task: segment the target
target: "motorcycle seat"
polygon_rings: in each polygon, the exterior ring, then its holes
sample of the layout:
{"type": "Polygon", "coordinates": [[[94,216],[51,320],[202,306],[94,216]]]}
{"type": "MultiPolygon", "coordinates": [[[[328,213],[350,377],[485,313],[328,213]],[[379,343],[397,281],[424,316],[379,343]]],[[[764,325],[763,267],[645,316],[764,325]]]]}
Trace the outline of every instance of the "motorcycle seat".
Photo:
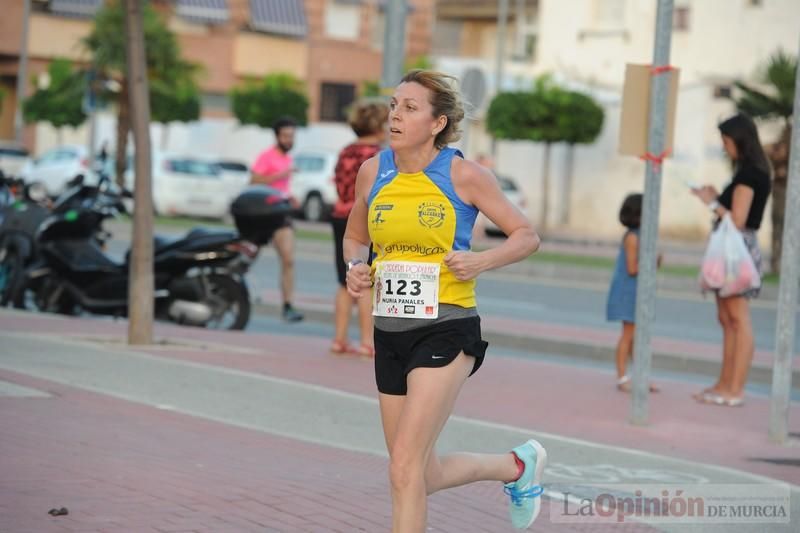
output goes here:
{"type": "Polygon", "coordinates": [[[184,237],[185,240],[192,240],[200,238],[207,238],[214,241],[218,240],[222,241],[235,239],[239,236],[236,232],[229,230],[224,230],[212,229],[201,227],[194,227],[184,237]]]}
{"type": "Polygon", "coordinates": [[[220,246],[239,239],[238,233],[228,230],[218,230],[202,228],[198,227],[191,230],[182,237],[172,238],[156,237],[156,242],[154,252],[157,255],[165,253],[178,248],[189,251],[202,249],[210,247],[220,246]]]}
{"type": "Polygon", "coordinates": [[[158,252],[168,247],[172,244],[180,240],[180,238],[169,237],[161,235],[154,235],[154,252],[158,252]]]}

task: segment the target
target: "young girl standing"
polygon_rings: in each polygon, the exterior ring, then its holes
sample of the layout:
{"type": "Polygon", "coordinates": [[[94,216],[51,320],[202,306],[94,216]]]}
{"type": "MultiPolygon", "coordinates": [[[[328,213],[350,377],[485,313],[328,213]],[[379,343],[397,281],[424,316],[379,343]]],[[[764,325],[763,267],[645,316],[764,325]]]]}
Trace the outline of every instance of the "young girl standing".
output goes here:
{"type": "MultiPolygon", "coordinates": [[[[606,313],[607,321],[622,321],[621,335],[616,348],[617,387],[620,391],[629,392],[631,388],[630,377],[626,371],[628,359],[632,357],[635,328],[635,316],[638,264],[639,239],[642,205],[642,194],[629,194],[623,202],[619,214],[619,220],[627,230],[622,240],[609,290],[606,313]]],[[[650,389],[653,393],[659,389],[651,384],[650,389]]]]}

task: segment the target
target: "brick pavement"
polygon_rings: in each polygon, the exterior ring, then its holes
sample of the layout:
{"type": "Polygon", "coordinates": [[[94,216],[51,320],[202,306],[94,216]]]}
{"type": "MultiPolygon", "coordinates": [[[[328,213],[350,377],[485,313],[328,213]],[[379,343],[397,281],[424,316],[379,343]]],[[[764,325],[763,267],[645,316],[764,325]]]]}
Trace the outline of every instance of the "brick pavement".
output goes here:
{"type": "MultiPolygon", "coordinates": [[[[0,439],[3,475],[0,481],[0,529],[3,533],[98,532],[343,532],[388,530],[389,510],[385,458],[315,445],[144,406],[1,370],[0,379],[49,392],[53,398],[0,398],[0,423],[5,428],[0,439]],[[51,518],[46,511],[67,506],[70,515],[51,518]]],[[[481,483],[431,496],[429,531],[510,532],[505,509],[506,501],[497,483],[481,483]]],[[[549,524],[549,503],[545,503],[536,531],[611,531],[610,527],[549,524]]],[[[649,531],[645,526],[627,524],[612,531],[649,531]]]]}
{"type": "MultiPolygon", "coordinates": [[[[0,531],[383,531],[390,505],[386,491],[385,458],[304,443],[127,402],[0,370],[0,380],[51,392],[52,399],[0,397],[0,424],[15,431],[3,431],[0,440],[3,474],[0,479],[0,531]],[[70,507],[70,517],[47,517],[48,508],[70,507]],[[312,507],[325,509],[323,519],[313,516],[312,507]]],[[[743,409],[730,409],[698,405],[688,398],[694,388],[682,383],[664,383],[664,392],[651,397],[652,425],[643,428],[627,425],[628,397],[613,391],[610,373],[490,355],[482,370],[468,382],[455,410],[458,415],[731,467],[800,484],[798,468],[750,460],[755,456],[800,460],[800,448],[774,446],[766,440],[767,401],[753,397],[743,409]],[[502,390],[514,395],[514,405],[531,407],[511,410],[505,402],[486,400],[503,396],[502,390]]],[[[158,336],[176,344],[137,349],[160,357],[198,362],[311,383],[369,396],[375,395],[370,362],[329,356],[325,339],[217,332],[158,324],[158,336]]],[[[430,522],[436,531],[507,531],[503,497],[496,484],[485,483],[433,496],[430,522]]],[[[76,319],[0,311],[0,331],[121,340],[126,326],[123,321],[76,319]]],[[[800,428],[800,413],[793,409],[790,427],[800,428]]],[[[536,529],[548,530],[545,509],[536,529]]],[[[550,529],[579,530],[572,526],[551,524],[550,529]]]]}
{"type": "MultiPolygon", "coordinates": [[[[650,396],[651,424],[642,428],[627,424],[631,397],[614,391],[611,371],[563,366],[554,363],[492,356],[490,348],[487,364],[467,383],[456,407],[456,414],[616,446],[624,446],[706,463],[727,466],[800,484],[800,469],[752,460],[758,458],[800,459],[800,448],[774,445],[767,440],[769,405],[767,397],[748,397],[744,407],[736,409],[698,404],[690,398],[698,386],[681,382],[662,382],[662,392],[650,396]],[[513,394],[514,405],[532,407],[508,409],[506,402],[485,400],[497,397],[499,390],[513,394]],[[546,402],[546,408],[541,407],[543,398],[559,400],[546,402]]],[[[178,345],[136,348],[155,355],[210,364],[315,384],[373,397],[375,393],[372,363],[358,359],[332,357],[327,352],[327,340],[318,338],[220,332],[158,324],[156,330],[159,338],[168,338],[178,345]]],[[[127,328],[124,321],[94,320],[0,312],[0,330],[23,332],[46,331],[50,334],[83,337],[108,335],[121,340],[127,328]]],[[[794,408],[790,414],[790,429],[796,432],[800,429],[800,410],[794,408]]]]}

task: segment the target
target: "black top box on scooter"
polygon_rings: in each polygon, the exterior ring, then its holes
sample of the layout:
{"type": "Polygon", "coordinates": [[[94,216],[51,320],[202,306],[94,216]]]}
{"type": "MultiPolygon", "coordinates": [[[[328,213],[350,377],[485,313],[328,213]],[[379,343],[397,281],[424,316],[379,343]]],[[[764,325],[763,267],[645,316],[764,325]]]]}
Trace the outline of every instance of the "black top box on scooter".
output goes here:
{"type": "Polygon", "coordinates": [[[235,198],[231,205],[230,210],[238,230],[244,238],[258,245],[264,245],[268,243],[276,230],[286,225],[293,210],[288,198],[283,192],[265,185],[254,185],[247,188],[235,198]]]}

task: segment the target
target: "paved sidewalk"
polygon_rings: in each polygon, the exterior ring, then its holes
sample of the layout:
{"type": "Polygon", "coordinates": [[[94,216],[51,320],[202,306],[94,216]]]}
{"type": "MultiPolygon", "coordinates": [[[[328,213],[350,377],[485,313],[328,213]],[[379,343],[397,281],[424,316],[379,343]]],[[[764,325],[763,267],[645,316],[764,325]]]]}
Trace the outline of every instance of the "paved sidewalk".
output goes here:
{"type": "MultiPolygon", "coordinates": [[[[124,321],[67,318],[0,310],[0,531],[386,531],[389,513],[385,460],[376,426],[362,435],[358,426],[343,432],[341,437],[313,438],[326,426],[351,428],[347,410],[322,412],[313,395],[330,404],[359,406],[370,418],[377,416],[371,361],[326,354],[327,341],[290,335],[243,334],[157,325],[158,345],[130,348],[121,344],[126,326],[124,321]],[[237,415],[251,415],[259,420],[259,412],[270,413],[282,405],[246,402],[231,408],[231,419],[203,415],[181,401],[196,397],[211,409],[255,378],[257,389],[272,389],[279,404],[287,391],[300,391],[308,404],[286,397],[287,419],[264,413],[258,427],[237,422],[237,415]],[[149,365],[160,370],[145,384],[128,364],[149,365]],[[170,372],[187,377],[160,390],[158,383],[170,372]],[[66,506],[71,514],[63,517],[48,517],[48,509],[66,506]],[[3,382],[23,388],[3,394],[3,382]],[[204,371],[209,381],[197,381],[191,376],[204,371]],[[41,354],[22,346],[46,348],[41,354]]],[[[528,432],[546,442],[553,467],[547,484],[570,482],[557,467],[566,465],[604,468],[631,477],[619,480],[645,482],[656,472],[649,464],[663,464],[661,472],[706,479],[707,482],[765,483],[763,476],[800,485],[800,446],[776,446],[766,439],[768,405],[765,399],[750,399],[740,410],[698,405],[688,397],[694,389],[682,383],[665,383],[663,393],[652,396],[650,426],[635,427],[626,422],[630,397],[613,391],[607,375],[593,370],[489,355],[483,369],[466,383],[444,446],[491,448],[483,436],[528,432]]],[[[484,483],[449,491],[431,497],[430,531],[510,531],[505,514],[505,501],[497,483],[484,483]]],[[[541,531],[628,531],[650,529],[640,524],[575,526],[550,522],[551,505],[558,505],[548,499],[535,529],[541,531]]],[[[800,413],[795,405],[791,414],[791,428],[800,428],[800,413]]]]}

